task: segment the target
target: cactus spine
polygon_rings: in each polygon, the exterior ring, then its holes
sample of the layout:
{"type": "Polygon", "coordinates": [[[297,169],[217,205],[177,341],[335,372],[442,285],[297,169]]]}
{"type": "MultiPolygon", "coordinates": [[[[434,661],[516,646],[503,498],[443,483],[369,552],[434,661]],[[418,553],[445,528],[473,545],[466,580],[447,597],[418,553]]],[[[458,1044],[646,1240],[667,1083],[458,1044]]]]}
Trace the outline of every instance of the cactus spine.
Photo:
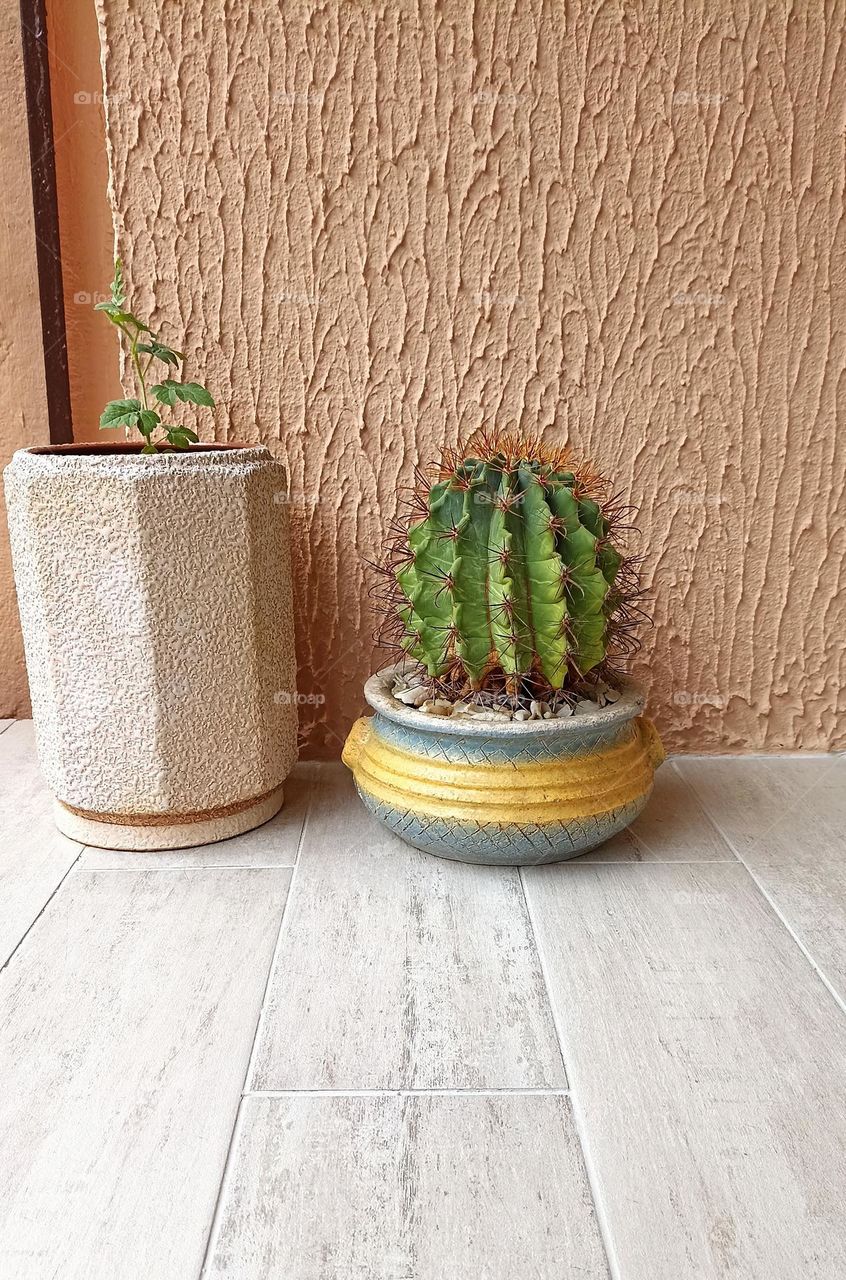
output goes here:
{"type": "Polygon", "coordinates": [[[437,481],[417,494],[421,517],[402,530],[395,557],[385,570],[395,590],[388,609],[399,622],[393,638],[400,648],[423,665],[431,678],[455,677],[472,690],[482,689],[491,676],[503,677],[512,693],[526,677],[555,691],[595,669],[606,659],[614,637],[614,617],[631,597],[618,586],[625,557],[612,543],[611,530],[620,509],[615,500],[606,500],[606,485],[587,469],[571,466],[565,454],[547,455],[537,442],[504,437],[492,440],[476,436],[465,450],[445,459],[437,481]]]}

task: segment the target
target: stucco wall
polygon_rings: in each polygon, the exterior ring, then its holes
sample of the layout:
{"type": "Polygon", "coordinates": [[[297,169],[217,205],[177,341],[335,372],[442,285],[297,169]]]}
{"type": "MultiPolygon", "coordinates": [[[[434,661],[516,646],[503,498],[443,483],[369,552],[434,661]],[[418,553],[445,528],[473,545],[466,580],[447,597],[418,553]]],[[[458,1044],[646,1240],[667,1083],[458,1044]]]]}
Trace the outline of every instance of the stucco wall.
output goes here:
{"type": "MultiPolygon", "coordinates": [[[[4,185],[0,205],[0,471],[16,448],[45,442],[48,437],[46,398],[32,206],[32,196],[22,62],[19,13],[16,4],[0,8],[0,168],[4,185]]],[[[0,717],[29,715],[29,701],[21,636],[10,563],[5,504],[0,483],[0,717]]]]}
{"type": "Polygon", "coordinates": [[[336,0],[110,2],[100,5],[111,172],[120,246],[142,299],[185,328],[184,346],[219,399],[218,434],[269,443],[291,466],[296,543],[300,693],[318,700],[309,742],[314,751],[336,753],[372,659],[363,570],[415,464],[480,423],[514,423],[583,445],[638,505],[655,619],[638,666],[669,747],[684,750],[822,748],[844,742],[835,722],[846,620],[842,595],[844,444],[834,428],[846,361],[844,263],[845,4],[613,3],[470,0],[360,4],[336,0]]]}

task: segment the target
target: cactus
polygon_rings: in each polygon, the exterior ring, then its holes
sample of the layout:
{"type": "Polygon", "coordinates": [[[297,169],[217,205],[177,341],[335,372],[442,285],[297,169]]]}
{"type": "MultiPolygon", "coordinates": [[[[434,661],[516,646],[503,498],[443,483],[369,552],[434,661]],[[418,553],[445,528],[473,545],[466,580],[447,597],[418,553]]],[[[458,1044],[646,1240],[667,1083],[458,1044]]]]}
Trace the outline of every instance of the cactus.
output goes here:
{"type": "Polygon", "coordinates": [[[623,508],[617,498],[609,498],[607,485],[590,467],[574,465],[566,451],[546,451],[538,441],[476,434],[465,447],[444,457],[435,482],[429,485],[421,475],[411,523],[397,526],[398,538],[383,569],[390,587],[383,596],[388,622],[381,638],[420,663],[430,677],[457,689],[480,691],[499,681],[513,695],[527,679],[535,690],[558,691],[608,667],[609,658],[624,656],[633,646],[633,599],[638,593],[634,564],[614,542],[623,508]]]}

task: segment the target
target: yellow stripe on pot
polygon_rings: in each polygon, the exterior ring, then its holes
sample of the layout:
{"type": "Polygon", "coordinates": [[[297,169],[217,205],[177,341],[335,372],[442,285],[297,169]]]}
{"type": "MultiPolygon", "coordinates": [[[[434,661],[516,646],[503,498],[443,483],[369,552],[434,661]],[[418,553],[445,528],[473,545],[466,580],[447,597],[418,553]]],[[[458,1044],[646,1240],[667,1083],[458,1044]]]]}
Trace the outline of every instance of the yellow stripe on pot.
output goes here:
{"type": "Polygon", "coordinates": [[[353,727],[343,758],[352,770],[361,789],[386,805],[415,814],[507,824],[563,822],[585,818],[620,808],[642,797],[651,788],[656,757],[655,734],[651,723],[642,718],[634,721],[632,738],[602,751],[544,761],[486,764],[437,761],[400,748],[383,740],[365,718],[353,727]]]}

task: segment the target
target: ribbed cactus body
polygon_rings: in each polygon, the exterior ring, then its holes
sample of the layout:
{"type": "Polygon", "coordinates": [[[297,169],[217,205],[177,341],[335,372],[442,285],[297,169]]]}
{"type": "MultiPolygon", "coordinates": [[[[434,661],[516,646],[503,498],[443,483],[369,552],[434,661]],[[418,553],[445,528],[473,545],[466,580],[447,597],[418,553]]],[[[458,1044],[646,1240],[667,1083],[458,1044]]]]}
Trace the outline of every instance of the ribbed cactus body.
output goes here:
{"type": "Polygon", "coordinates": [[[426,667],[429,676],[440,676],[460,664],[473,688],[479,688],[487,674],[498,669],[512,679],[532,673],[542,676],[554,690],[563,687],[570,671],[585,675],[606,656],[608,617],[613,607],[612,587],[624,557],[609,543],[607,523],[597,502],[580,495],[574,474],[529,458],[519,461],[496,455],[481,461],[470,457],[428,491],[428,514],[408,528],[410,559],[395,575],[403,596],[400,612],[405,628],[403,647],[426,667]]]}

